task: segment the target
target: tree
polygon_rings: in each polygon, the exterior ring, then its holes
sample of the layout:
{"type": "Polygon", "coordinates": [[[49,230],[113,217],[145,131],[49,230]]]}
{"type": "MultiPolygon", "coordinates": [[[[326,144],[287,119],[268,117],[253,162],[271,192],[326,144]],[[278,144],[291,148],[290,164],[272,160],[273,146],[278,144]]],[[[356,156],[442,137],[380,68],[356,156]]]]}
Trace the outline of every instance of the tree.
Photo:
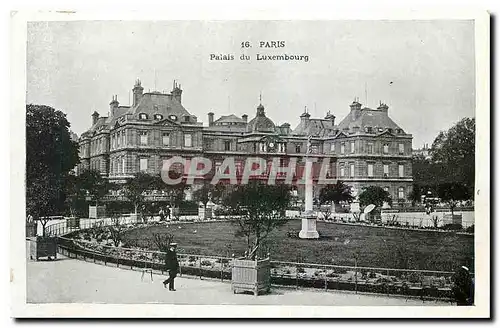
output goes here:
{"type": "Polygon", "coordinates": [[[351,187],[345,184],[341,181],[337,181],[337,183],[328,185],[321,189],[319,197],[320,203],[323,204],[330,202],[333,204],[338,204],[341,202],[351,202],[354,198],[351,193],[351,187]]]}
{"type": "Polygon", "coordinates": [[[124,186],[123,191],[126,198],[134,205],[134,209],[135,215],[137,218],[138,209],[140,205],[144,203],[145,197],[145,192],[154,188],[154,178],[150,175],[142,172],[138,172],[133,179],[130,179],[124,186]]]}
{"type": "Polygon", "coordinates": [[[438,183],[460,183],[469,189],[469,194],[472,195],[474,190],[475,168],[475,118],[464,118],[446,132],[440,132],[434,141],[430,150],[430,154],[432,158],[432,162],[437,166],[438,176],[442,178],[438,183]]]}
{"type": "Polygon", "coordinates": [[[392,204],[392,200],[389,193],[382,188],[377,186],[367,186],[369,187],[364,187],[362,191],[359,196],[360,206],[363,207],[372,204],[376,205],[378,207],[382,207],[384,202],[392,204]]]}
{"type": "Polygon", "coordinates": [[[90,196],[91,200],[96,202],[95,203],[97,207],[99,201],[107,194],[112,187],[108,180],[103,178],[100,172],[95,170],[85,170],[79,174],[77,182],[80,190],[83,191],[85,196],[90,196]]]}
{"type": "Polygon", "coordinates": [[[255,259],[257,250],[261,243],[269,234],[272,230],[285,224],[287,220],[285,217],[285,211],[290,202],[291,196],[289,188],[284,185],[270,185],[262,184],[256,181],[253,181],[248,184],[239,186],[224,199],[223,203],[230,212],[235,214],[231,220],[237,227],[236,236],[242,237],[246,237],[247,245],[247,252],[246,254],[249,259],[255,259]]]}
{"type": "Polygon", "coordinates": [[[66,118],[66,114],[48,106],[31,104],[26,106],[26,208],[27,216],[31,216],[35,220],[40,220],[45,231],[45,226],[48,220],[48,216],[59,214],[64,209],[66,198],[66,180],[70,172],[78,162],[78,144],[71,139],[69,128],[70,124],[66,118]]]}
{"type": "Polygon", "coordinates": [[[221,199],[225,188],[223,184],[219,184],[213,185],[207,182],[205,182],[202,187],[198,189],[193,192],[193,199],[203,204],[205,209],[206,209],[208,202],[211,201],[214,203],[218,203],[221,199]]]}
{"type": "MultiPolygon", "coordinates": [[[[143,172],[139,172],[123,186],[123,191],[125,196],[134,206],[135,215],[137,216],[138,210],[139,207],[144,204],[146,197],[145,193],[148,191],[163,191],[171,206],[176,206],[183,200],[184,196],[185,183],[184,182],[174,185],[166,185],[159,175],[151,175],[143,172]]],[[[180,176],[179,174],[172,171],[170,172],[172,180],[180,176]]]]}
{"type": "Polygon", "coordinates": [[[438,195],[441,200],[447,202],[450,207],[451,213],[453,217],[455,207],[456,207],[458,201],[466,200],[471,197],[470,190],[467,186],[459,183],[444,183],[439,185],[438,190],[438,195]]]}

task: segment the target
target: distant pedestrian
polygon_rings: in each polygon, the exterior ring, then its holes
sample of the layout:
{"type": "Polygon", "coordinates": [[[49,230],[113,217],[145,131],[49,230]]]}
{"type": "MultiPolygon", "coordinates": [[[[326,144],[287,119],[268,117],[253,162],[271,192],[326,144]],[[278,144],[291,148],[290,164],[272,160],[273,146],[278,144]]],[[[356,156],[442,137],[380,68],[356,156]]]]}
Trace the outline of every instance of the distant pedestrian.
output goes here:
{"type": "Polygon", "coordinates": [[[177,244],[175,243],[170,243],[169,248],[166,253],[165,259],[165,263],[166,269],[167,270],[169,274],[169,278],[162,282],[165,288],[168,283],[169,287],[169,291],[175,291],[174,280],[178,272],[179,268],[179,264],[177,258],[176,250],[177,244]]]}
{"type": "Polygon", "coordinates": [[[473,281],[470,273],[468,268],[462,265],[455,273],[453,277],[453,281],[454,285],[452,290],[456,301],[458,306],[470,306],[474,304],[474,290],[473,281]]]}
{"type": "Polygon", "coordinates": [[[165,210],[164,212],[163,207],[161,207],[159,212],[160,220],[160,221],[164,221],[165,219],[165,210]]]}
{"type": "Polygon", "coordinates": [[[167,206],[165,213],[166,216],[168,221],[172,220],[171,219],[171,211],[170,207],[167,206]]]}

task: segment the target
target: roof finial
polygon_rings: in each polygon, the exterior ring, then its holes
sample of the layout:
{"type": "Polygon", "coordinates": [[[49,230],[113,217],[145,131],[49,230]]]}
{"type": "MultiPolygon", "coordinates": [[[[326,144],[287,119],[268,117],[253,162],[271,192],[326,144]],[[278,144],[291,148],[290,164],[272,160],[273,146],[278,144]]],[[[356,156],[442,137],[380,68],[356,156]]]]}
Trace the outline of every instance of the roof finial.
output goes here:
{"type": "Polygon", "coordinates": [[[260,104],[262,104],[262,92],[260,92],[259,97],[260,104]]]}

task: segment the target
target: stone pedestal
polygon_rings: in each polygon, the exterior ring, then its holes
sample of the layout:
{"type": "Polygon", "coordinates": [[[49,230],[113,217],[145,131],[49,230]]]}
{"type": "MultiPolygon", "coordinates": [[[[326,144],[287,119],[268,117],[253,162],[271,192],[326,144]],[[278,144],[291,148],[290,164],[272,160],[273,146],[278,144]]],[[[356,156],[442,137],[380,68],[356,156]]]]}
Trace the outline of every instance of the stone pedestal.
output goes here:
{"type": "Polygon", "coordinates": [[[305,170],[305,210],[302,216],[302,228],[299,234],[299,238],[304,239],[318,239],[319,235],[316,229],[316,225],[317,217],[313,210],[313,185],[311,176],[312,170],[312,163],[310,159],[306,157],[305,170]]]}
{"type": "Polygon", "coordinates": [[[319,234],[316,229],[316,225],[317,219],[316,215],[313,213],[305,213],[305,214],[302,218],[302,228],[300,232],[299,233],[299,238],[304,239],[317,239],[319,238],[319,234]]]}

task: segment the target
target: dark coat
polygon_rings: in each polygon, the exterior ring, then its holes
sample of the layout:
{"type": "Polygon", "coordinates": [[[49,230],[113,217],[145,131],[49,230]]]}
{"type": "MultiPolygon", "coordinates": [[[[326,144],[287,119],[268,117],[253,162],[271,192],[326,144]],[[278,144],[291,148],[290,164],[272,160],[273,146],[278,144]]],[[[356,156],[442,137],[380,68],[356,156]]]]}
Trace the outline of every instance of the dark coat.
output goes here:
{"type": "Polygon", "coordinates": [[[467,271],[463,270],[459,270],[454,274],[453,279],[454,282],[453,291],[457,305],[474,305],[474,286],[473,281],[471,275],[467,271]]]}
{"type": "Polygon", "coordinates": [[[165,257],[165,265],[167,270],[177,272],[179,269],[179,265],[176,252],[169,249],[170,250],[167,250],[165,257]]]}

